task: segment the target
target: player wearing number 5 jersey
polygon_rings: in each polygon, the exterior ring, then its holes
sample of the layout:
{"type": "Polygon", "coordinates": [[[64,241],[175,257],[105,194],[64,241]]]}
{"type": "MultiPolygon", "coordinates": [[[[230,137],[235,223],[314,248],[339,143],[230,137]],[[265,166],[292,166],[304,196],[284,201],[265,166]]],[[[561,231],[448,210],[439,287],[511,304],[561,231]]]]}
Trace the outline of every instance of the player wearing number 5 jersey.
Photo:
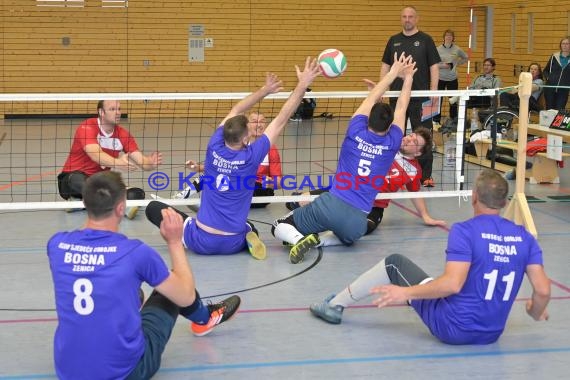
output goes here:
{"type": "Polygon", "coordinates": [[[373,302],[380,307],[393,303],[409,302],[435,337],[447,344],[487,344],[495,342],[503,332],[509,314],[526,272],[533,289],[532,297],[526,304],[527,313],[535,320],[548,320],[546,308],[550,298],[550,281],[544,272],[542,252],[535,238],[521,226],[501,217],[499,212],[505,205],[508,192],[508,184],[496,171],[486,170],[477,176],[472,198],[474,218],[455,224],[451,229],[448,240],[444,273],[435,279],[430,278],[423,270],[403,255],[397,254],[390,255],[359,277],[337,295],[330,296],[323,302],[311,305],[310,310],[316,316],[334,324],[340,324],[344,308],[372,294],[381,296],[373,302]]]}
{"type": "Polygon", "coordinates": [[[383,186],[386,175],[401,145],[405,124],[405,113],[409,100],[415,65],[412,59],[403,55],[394,57],[395,62],[386,76],[373,88],[354,114],[349,124],[339,156],[339,161],[330,192],[322,195],[309,205],[295,210],[291,213],[275,221],[272,231],[276,238],[293,245],[290,251],[289,258],[293,264],[302,261],[306,252],[320,243],[318,232],[333,231],[327,236],[349,246],[367,232],[367,217],[379,189],[383,186]],[[399,77],[404,77],[404,84],[394,113],[388,105],[379,101],[392,82],[399,77]]]}
{"type": "Polygon", "coordinates": [[[84,228],[73,231],[56,233],[48,242],[47,250],[54,286],[58,324],[54,339],[54,357],[56,373],[59,379],[147,379],[153,376],[159,368],[163,351],[179,314],[192,321],[191,329],[196,336],[206,335],[216,326],[230,318],[239,309],[240,299],[234,295],[219,303],[204,305],[195,287],[195,281],[182,244],[182,217],[172,209],[163,209],[160,230],[168,248],[171,270],[155,250],[142,242],[117,233],[126,205],[126,189],[119,173],[108,171],[93,174],[86,180],[82,195],[88,218],[84,228]],[[155,289],[142,308],[139,290],[142,282],[146,282],[155,289]]]}

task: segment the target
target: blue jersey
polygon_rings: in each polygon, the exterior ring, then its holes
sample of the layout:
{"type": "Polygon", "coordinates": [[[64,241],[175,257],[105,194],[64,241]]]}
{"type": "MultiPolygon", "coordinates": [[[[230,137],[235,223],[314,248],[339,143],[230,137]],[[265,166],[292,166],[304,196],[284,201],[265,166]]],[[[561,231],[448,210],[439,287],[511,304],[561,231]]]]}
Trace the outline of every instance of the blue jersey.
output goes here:
{"type": "Polygon", "coordinates": [[[56,372],[59,379],[99,379],[124,378],[134,369],[144,352],[145,343],[141,325],[139,291],[141,283],[145,281],[153,287],[163,282],[169,275],[169,270],[157,252],[139,240],[132,240],[121,234],[108,231],[86,229],[55,234],[46,245],[54,285],[58,324],[54,339],[54,356],[56,372]]]}
{"type": "Polygon", "coordinates": [[[433,334],[444,342],[454,344],[488,344],[496,341],[504,330],[508,316],[524,277],[527,266],[531,264],[542,265],[542,252],[536,240],[525,228],[497,215],[479,215],[467,221],[453,225],[450,232],[446,252],[448,261],[470,262],[470,271],[460,293],[441,299],[417,301],[412,301],[412,305],[418,312],[433,334]]]}
{"type": "Polygon", "coordinates": [[[381,136],[368,130],[368,117],[364,115],[355,115],[350,122],[340,151],[337,169],[330,192],[347,203],[367,213],[371,210],[375,197],[384,184],[386,175],[393,161],[396,154],[400,149],[403,133],[401,129],[394,125],[390,126],[386,135],[381,136]]]}
{"type": "Polygon", "coordinates": [[[202,179],[202,199],[200,208],[197,215],[198,220],[208,226],[225,232],[242,233],[246,230],[246,222],[255,188],[256,174],[259,166],[269,152],[270,144],[268,137],[263,135],[251,144],[239,150],[230,149],[225,144],[223,137],[223,127],[219,127],[212,136],[207,147],[204,172],[202,179]]]}

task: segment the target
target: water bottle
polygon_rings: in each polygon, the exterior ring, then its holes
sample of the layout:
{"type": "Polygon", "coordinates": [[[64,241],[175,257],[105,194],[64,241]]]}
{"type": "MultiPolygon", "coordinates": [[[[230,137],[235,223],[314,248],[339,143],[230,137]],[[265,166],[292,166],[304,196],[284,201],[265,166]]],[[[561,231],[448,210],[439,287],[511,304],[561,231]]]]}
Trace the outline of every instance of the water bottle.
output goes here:
{"type": "Polygon", "coordinates": [[[471,112],[471,132],[475,131],[480,129],[479,119],[478,112],[477,108],[473,108],[471,112]]]}

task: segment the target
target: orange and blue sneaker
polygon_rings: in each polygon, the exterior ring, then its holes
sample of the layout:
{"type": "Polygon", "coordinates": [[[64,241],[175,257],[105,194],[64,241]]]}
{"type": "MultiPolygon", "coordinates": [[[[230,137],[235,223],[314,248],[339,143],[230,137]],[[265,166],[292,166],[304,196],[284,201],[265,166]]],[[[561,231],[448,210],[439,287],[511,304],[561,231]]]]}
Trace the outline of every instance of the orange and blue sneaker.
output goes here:
{"type": "Polygon", "coordinates": [[[234,295],[225,299],[218,303],[206,305],[210,312],[210,317],[207,323],[202,325],[191,321],[190,328],[194,336],[204,336],[211,332],[214,327],[232,318],[239,308],[241,303],[241,300],[239,296],[234,295]]]}

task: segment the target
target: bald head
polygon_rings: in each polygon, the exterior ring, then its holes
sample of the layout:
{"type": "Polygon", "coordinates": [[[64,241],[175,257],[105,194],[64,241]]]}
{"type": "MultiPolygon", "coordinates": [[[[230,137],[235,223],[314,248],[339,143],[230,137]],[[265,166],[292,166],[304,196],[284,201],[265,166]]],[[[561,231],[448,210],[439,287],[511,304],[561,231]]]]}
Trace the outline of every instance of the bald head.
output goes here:
{"type": "Polygon", "coordinates": [[[406,6],[408,7],[403,8],[401,12],[401,23],[404,35],[410,35],[418,32],[417,25],[419,21],[419,16],[416,8],[411,6],[406,6]]]}

